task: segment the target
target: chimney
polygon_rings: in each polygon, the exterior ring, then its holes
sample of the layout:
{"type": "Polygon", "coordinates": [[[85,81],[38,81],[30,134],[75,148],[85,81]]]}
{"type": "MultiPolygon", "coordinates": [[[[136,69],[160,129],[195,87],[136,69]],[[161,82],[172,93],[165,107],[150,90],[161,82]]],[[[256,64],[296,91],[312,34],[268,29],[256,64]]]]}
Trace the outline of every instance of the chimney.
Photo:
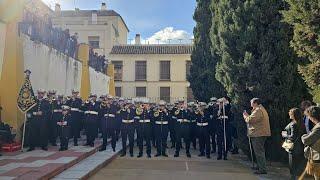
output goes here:
{"type": "Polygon", "coordinates": [[[103,2],[101,5],[101,11],[103,11],[107,10],[106,3],[103,2]]]}
{"type": "Polygon", "coordinates": [[[60,4],[56,3],[55,6],[55,12],[61,12],[61,8],[60,4]]]}
{"type": "Polygon", "coordinates": [[[136,34],[135,40],[135,44],[138,45],[142,44],[141,43],[141,38],[140,34],[136,34]]]}

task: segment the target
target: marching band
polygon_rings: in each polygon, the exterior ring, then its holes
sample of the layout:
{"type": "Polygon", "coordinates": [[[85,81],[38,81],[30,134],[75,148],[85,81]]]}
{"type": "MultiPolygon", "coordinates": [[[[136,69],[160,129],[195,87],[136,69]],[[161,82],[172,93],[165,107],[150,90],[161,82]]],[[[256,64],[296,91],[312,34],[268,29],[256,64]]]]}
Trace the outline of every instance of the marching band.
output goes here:
{"type": "Polygon", "coordinates": [[[60,142],[60,151],[67,150],[69,139],[73,139],[74,146],[78,146],[78,140],[83,129],[86,136],[86,146],[94,147],[95,140],[101,132],[103,141],[100,151],[106,150],[107,143],[107,139],[111,138],[111,147],[115,152],[116,143],[121,135],[122,143],[122,147],[121,156],[126,156],[127,152],[127,139],[129,142],[129,153],[132,158],[134,155],[134,149],[135,133],[138,149],[138,158],[142,157],[145,151],[148,158],[151,158],[152,145],[155,145],[156,149],[155,157],[163,156],[168,157],[167,150],[168,146],[167,141],[170,136],[171,148],[175,148],[174,157],[179,157],[180,151],[184,146],[187,157],[191,158],[190,147],[191,143],[196,150],[198,141],[199,153],[199,157],[205,157],[210,159],[210,154],[218,151],[217,160],[227,160],[227,153],[233,149],[231,126],[232,117],[230,101],[225,98],[211,98],[209,103],[201,102],[189,102],[187,105],[184,100],[180,100],[172,105],[161,100],[158,104],[150,103],[147,98],[125,99],[108,95],[97,98],[95,94],[90,95],[89,100],[83,101],[79,96],[79,92],[73,90],[71,97],[56,96],[56,91],[49,91],[45,99],[45,90],[38,90],[37,105],[30,110],[27,114],[29,125],[29,151],[35,150],[36,145],[47,151],[48,142],[53,146],[57,146],[56,141],[59,136],[60,142]]]}

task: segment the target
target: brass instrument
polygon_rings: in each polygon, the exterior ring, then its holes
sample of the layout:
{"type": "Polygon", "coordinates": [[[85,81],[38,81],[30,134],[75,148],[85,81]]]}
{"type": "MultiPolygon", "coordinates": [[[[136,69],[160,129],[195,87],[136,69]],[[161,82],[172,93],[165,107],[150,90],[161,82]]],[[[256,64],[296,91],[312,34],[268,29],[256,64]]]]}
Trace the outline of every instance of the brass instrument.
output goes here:
{"type": "Polygon", "coordinates": [[[138,106],[140,107],[136,108],[136,113],[138,116],[142,114],[143,112],[143,107],[142,106],[138,106]]]}
{"type": "Polygon", "coordinates": [[[159,110],[158,110],[154,112],[154,117],[158,117],[160,113],[159,110]]]}
{"type": "Polygon", "coordinates": [[[180,109],[178,109],[175,111],[175,115],[178,115],[180,113],[180,109]]]}

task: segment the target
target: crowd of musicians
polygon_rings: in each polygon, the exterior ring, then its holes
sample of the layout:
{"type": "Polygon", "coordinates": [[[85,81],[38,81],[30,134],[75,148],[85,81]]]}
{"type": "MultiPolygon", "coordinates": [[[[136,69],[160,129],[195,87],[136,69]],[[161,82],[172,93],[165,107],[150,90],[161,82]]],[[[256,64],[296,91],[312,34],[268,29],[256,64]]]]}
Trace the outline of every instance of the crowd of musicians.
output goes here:
{"type": "Polygon", "coordinates": [[[49,142],[52,146],[57,146],[57,140],[59,137],[60,145],[60,151],[68,150],[68,141],[72,138],[74,146],[78,146],[78,142],[81,132],[85,132],[86,138],[86,146],[94,147],[95,139],[101,136],[104,141],[99,151],[106,151],[107,141],[110,137],[113,151],[115,151],[117,142],[121,137],[122,141],[122,147],[121,156],[127,155],[127,141],[130,141],[128,146],[130,157],[134,156],[134,148],[135,136],[139,151],[136,157],[142,157],[145,151],[147,157],[151,159],[151,154],[152,146],[156,147],[155,156],[168,156],[167,151],[168,148],[175,148],[175,152],[174,157],[179,157],[180,151],[185,151],[187,157],[191,157],[190,146],[195,149],[199,149],[199,156],[210,158],[211,153],[218,153],[217,158],[227,160],[227,156],[228,152],[237,153],[237,148],[232,141],[235,137],[234,129],[231,124],[232,118],[230,102],[225,98],[211,98],[209,103],[201,102],[192,102],[186,103],[183,99],[172,104],[161,101],[157,103],[149,103],[147,99],[135,100],[126,99],[109,96],[102,96],[98,98],[97,95],[90,95],[89,100],[82,100],[79,96],[79,91],[72,91],[72,96],[69,97],[57,96],[55,91],[50,91],[47,93],[43,90],[38,90],[37,95],[37,104],[27,113],[29,138],[29,147],[28,151],[32,151],[37,147],[47,150],[49,142]],[[171,145],[167,145],[167,140],[170,138],[171,145]]]}

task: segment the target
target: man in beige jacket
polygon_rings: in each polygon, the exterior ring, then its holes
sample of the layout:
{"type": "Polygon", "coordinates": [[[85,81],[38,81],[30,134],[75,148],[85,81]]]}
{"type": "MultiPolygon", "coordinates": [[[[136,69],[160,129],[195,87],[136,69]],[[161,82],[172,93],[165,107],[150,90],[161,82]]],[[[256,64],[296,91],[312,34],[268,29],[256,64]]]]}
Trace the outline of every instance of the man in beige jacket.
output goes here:
{"type": "Polygon", "coordinates": [[[252,112],[250,116],[247,112],[243,112],[243,116],[248,128],[248,135],[251,139],[252,144],[253,148],[257,161],[258,168],[255,174],[265,174],[267,173],[266,166],[266,162],[264,145],[267,138],[267,137],[271,136],[271,133],[268,114],[265,108],[261,105],[260,101],[261,100],[257,98],[253,98],[251,101],[252,112]]]}

